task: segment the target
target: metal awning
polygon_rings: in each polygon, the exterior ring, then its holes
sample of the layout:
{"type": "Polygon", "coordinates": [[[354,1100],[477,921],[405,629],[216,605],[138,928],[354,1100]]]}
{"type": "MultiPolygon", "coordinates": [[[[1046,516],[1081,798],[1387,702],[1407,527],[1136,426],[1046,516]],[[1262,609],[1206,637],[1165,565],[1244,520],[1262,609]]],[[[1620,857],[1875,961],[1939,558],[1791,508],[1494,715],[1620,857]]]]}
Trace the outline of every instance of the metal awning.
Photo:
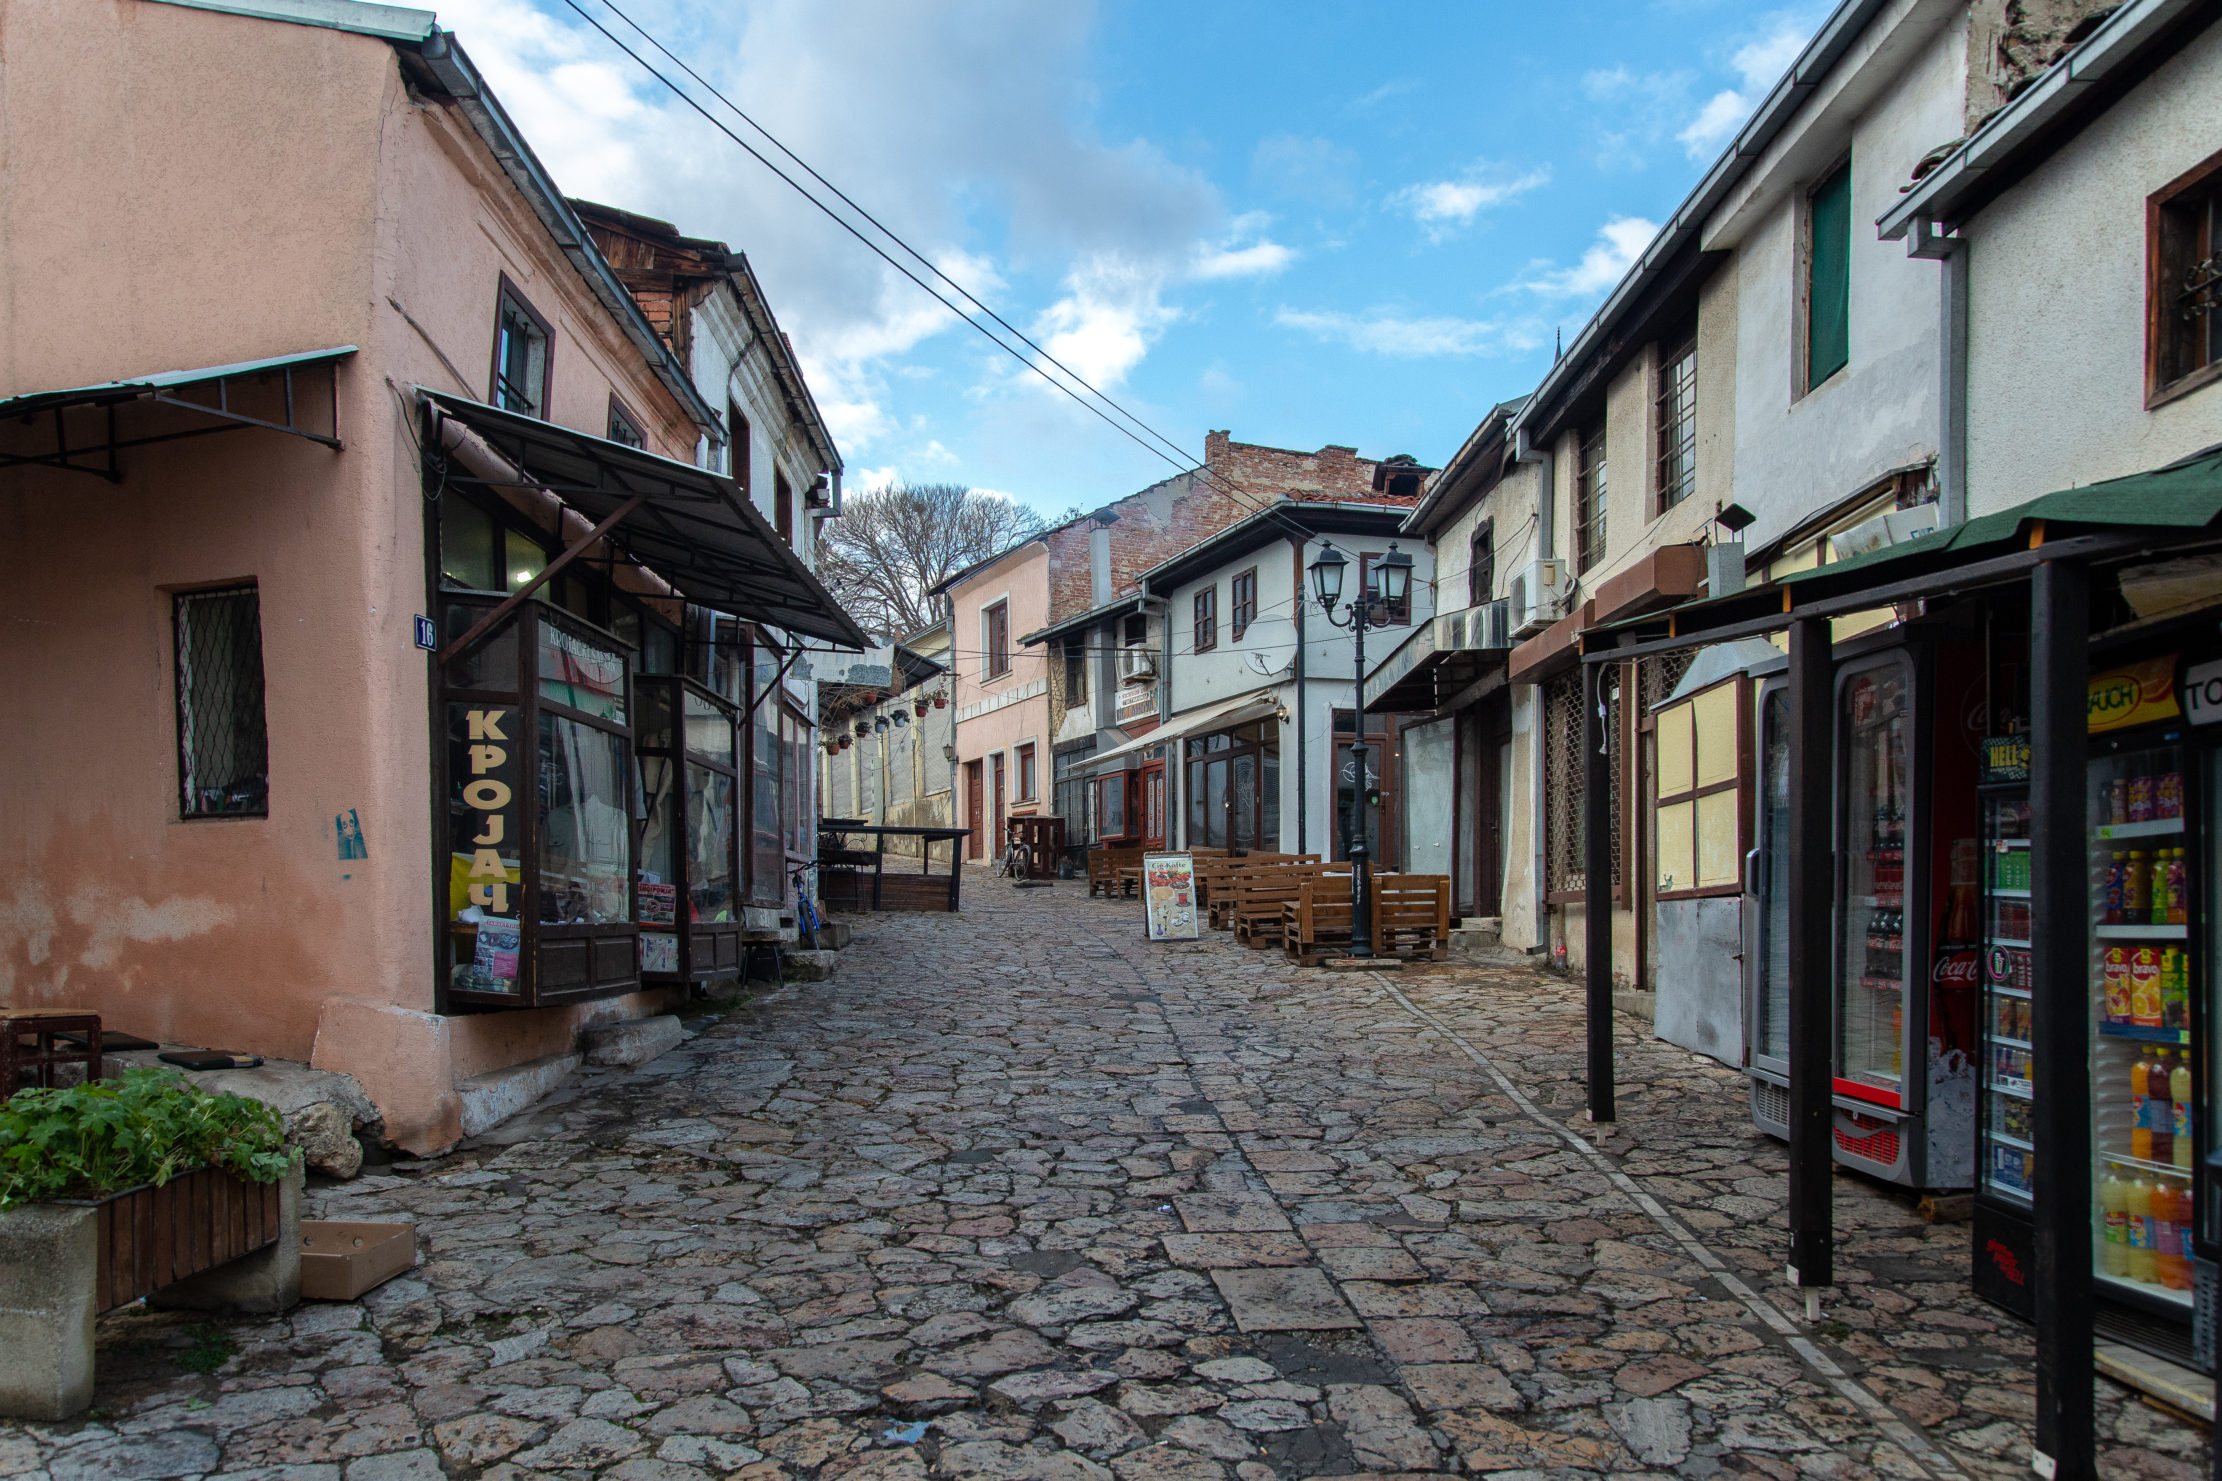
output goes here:
{"type": "Polygon", "coordinates": [[[1504,674],[1509,647],[1476,647],[1464,641],[1477,636],[1485,625],[1486,609],[1479,607],[1425,621],[1365,678],[1362,686],[1361,707],[1369,713],[1413,713],[1456,707],[1469,689],[1489,677],[1504,674]],[[1443,646],[1438,640],[1449,636],[1461,646],[1443,646]],[[1438,631],[1447,624],[1454,630],[1447,633],[1438,631]]]}
{"type": "Polygon", "coordinates": [[[1177,716],[1140,737],[1084,759],[1075,769],[1084,770],[1097,769],[1145,750],[1197,733],[1214,731],[1274,716],[1280,709],[1276,686],[1251,692],[1217,704],[1196,709],[1177,716]]]}
{"type": "MultiPolygon", "coordinates": [[[[695,604],[849,648],[870,648],[870,640],[728,477],[594,435],[421,386],[416,394],[439,416],[450,417],[475,433],[529,480],[525,487],[546,490],[599,526],[640,500],[607,535],[633,563],[651,570],[695,604]]],[[[495,487],[495,483],[450,467],[450,482],[495,487]]]]}
{"type": "Polygon", "coordinates": [[[74,388],[23,394],[0,401],[0,427],[8,430],[0,445],[0,467],[41,466],[119,481],[124,475],[117,456],[122,450],[248,427],[283,432],[339,450],[335,375],[325,378],[321,429],[302,423],[294,372],[312,366],[324,366],[357,352],[352,345],[215,366],[160,372],[74,388]],[[129,404],[161,407],[191,415],[164,417],[152,424],[122,427],[117,412],[129,404]],[[89,427],[77,412],[105,413],[89,427]]]}

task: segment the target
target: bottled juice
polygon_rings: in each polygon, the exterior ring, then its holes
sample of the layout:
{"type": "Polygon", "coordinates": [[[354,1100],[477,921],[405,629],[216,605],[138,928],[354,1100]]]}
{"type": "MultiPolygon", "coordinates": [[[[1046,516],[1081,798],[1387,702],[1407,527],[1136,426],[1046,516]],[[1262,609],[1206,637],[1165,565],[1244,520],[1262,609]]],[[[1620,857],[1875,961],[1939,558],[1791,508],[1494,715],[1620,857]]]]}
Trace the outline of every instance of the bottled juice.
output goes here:
{"type": "Polygon", "coordinates": [[[2105,881],[2105,924],[2122,924],[2126,921],[2125,892],[2127,876],[2127,855],[2123,852],[2114,852],[2105,881]]]}
{"type": "Polygon", "coordinates": [[[2141,1161],[2153,1161],[2151,1107],[2152,1060],[2141,1053],[2133,1064],[2131,1072],[2132,1106],[2131,1137],[2131,1156],[2141,1161]]]}
{"type": "Polygon", "coordinates": [[[2129,821],[2134,822],[2152,821],[2155,814],[2155,781],[2151,775],[2133,776],[2129,782],[2128,803],[2129,821]]]}
{"type": "Polygon", "coordinates": [[[2192,1167],[2195,1142],[2193,1124],[2192,1077],[2187,1054],[2170,1072],[2170,1087],[2172,1134],[2172,1161],[2176,1167],[2188,1170],[2192,1167]]]}
{"type": "Polygon", "coordinates": [[[2160,980],[2160,951],[2150,945],[2131,948],[2128,956],[2132,1020],[2137,1025],[2157,1028],[2163,1025],[2164,1003],[2160,980]]]}
{"type": "Polygon", "coordinates": [[[2162,1179],[2156,1185],[2153,1197],[2156,1225],[2156,1247],[2159,1282],[2170,1289],[2189,1290],[2192,1285],[2190,1262],[2190,1223],[2192,1204],[2189,1189],[2162,1179]]]}
{"type": "Polygon", "coordinates": [[[2103,976],[2105,1021],[2118,1024],[2132,1022],[2128,949],[2118,945],[2107,947],[2104,956],[2103,976]]]}
{"type": "Polygon", "coordinates": [[[2107,791],[2107,822],[2114,824],[2126,823],[2129,819],[2127,808],[2127,784],[2125,780],[2117,779],[2110,784],[2107,791]]]}
{"type": "Polygon", "coordinates": [[[2181,817],[2183,786],[2181,772],[2167,772],[2158,778],[2155,799],[2155,817],[2164,819],[2181,817]]]}
{"type": "Polygon", "coordinates": [[[2161,967],[2160,982],[2162,994],[2163,1026],[2179,1030],[2188,1027],[2188,959],[2185,951],[2178,947],[2162,947],[2161,952],[2161,967]]]}
{"type": "Polygon", "coordinates": [[[2140,924],[2148,922],[2151,898],[2151,867],[2149,854],[2143,850],[2132,850],[2129,854],[2123,888],[2123,910],[2125,923],[2140,924]]]}
{"type": "Polygon", "coordinates": [[[2166,875],[2166,899],[2165,924],[2186,924],[2188,913],[2188,883],[2184,851],[2181,847],[2171,850],[2166,875]]]}
{"type": "Polygon", "coordinates": [[[2141,1177],[2130,1182],[2127,1197],[2129,1244],[2129,1277],[2143,1283],[2157,1283],[2158,1260],[2152,1186],[2141,1177]]]}
{"type": "Polygon", "coordinates": [[[2145,1119],[2150,1131],[2150,1161],[2166,1164],[2173,1162],[2173,1115],[2170,1097],[2172,1067],[2167,1049],[2155,1049],[2149,1071],[2147,1100],[2144,1105],[2145,1119]]]}
{"type": "Polygon", "coordinates": [[[2110,1169],[2101,1186],[2101,1200],[2104,1211],[2104,1238],[2101,1249],[2104,1272],[2112,1276],[2128,1277],[2130,1266],[2128,1221],[2128,1184],[2117,1169],[2110,1169]]]}

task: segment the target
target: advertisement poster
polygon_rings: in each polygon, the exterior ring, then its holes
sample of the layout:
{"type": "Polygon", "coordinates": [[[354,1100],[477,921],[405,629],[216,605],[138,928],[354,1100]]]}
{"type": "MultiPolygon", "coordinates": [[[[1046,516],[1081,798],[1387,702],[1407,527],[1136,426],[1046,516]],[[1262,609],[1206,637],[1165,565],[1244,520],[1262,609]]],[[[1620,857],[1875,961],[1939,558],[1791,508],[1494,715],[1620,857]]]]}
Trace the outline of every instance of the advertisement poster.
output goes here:
{"type": "Polygon", "coordinates": [[[521,946],[521,921],[484,916],[477,923],[472,979],[468,985],[472,990],[515,992],[521,946]]]}
{"type": "Polygon", "coordinates": [[[639,918],[642,925],[672,925],[676,923],[676,907],[677,889],[676,885],[644,882],[637,885],[639,904],[639,918]]]}
{"type": "Polygon", "coordinates": [[[679,969],[678,937],[674,934],[659,932],[642,932],[639,938],[641,970],[646,973],[676,973],[679,969]]]}
{"type": "Polygon", "coordinates": [[[1145,855],[1143,862],[1143,890],[1148,938],[1154,940],[1192,940],[1198,937],[1193,857],[1187,853],[1145,855]]]}

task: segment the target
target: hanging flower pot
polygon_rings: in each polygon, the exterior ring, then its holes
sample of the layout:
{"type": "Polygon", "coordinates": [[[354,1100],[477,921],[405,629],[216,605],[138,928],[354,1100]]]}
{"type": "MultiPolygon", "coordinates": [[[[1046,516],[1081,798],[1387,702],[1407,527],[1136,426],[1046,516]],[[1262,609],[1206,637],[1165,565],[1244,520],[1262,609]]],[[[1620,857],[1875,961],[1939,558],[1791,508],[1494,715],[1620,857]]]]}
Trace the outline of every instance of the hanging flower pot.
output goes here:
{"type": "Polygon", "coordinates": [[[933,701],[934,708],[945,708],[947,704],[947,698],[946,694],[937,692],[934,696],[933,701]]]}
{"type": "Polygon", "coordinates": [[[928,713],[930,706],[928,700],[921,698],[914,702],[913,708],[917,718],[924,718],[928,713]]]}
{"type": "Polygon", "coordinates": [[[851,737],[844,735],[839,738],[838,745],[840,750],[844,751],[851,748],[852,742],[851,737]]]}
{"type": "Polygon", "coordinates": [[[854,733],[859,739],[869,734],[869,723],[859,719],[854,726],[854,733]]]}

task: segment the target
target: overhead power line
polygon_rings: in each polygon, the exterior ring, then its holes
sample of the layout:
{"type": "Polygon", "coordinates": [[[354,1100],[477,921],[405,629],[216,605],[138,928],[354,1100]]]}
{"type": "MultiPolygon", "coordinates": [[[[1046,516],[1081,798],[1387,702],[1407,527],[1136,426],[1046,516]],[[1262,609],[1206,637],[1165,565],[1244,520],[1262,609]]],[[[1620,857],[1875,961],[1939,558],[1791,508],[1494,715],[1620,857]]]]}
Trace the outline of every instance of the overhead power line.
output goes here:
{"type": "Polygon", "coordinates": [[[959,305],[716,116],[696,98],[609,29],[578,0],[564,0],[569,7],[613,45],[739,147],[898,272],[1053,387],[1143,449],[1182,472],[1197,471],[1224,484],[1239,500],[1250,502],[1254,512],[1272,505],[1199,460],[1044,350],[793,152],[610,0],[599,0],[603,6],[792,162],[870,224],[906,255],[1073,382],[1068,384],[959,305]]]}

